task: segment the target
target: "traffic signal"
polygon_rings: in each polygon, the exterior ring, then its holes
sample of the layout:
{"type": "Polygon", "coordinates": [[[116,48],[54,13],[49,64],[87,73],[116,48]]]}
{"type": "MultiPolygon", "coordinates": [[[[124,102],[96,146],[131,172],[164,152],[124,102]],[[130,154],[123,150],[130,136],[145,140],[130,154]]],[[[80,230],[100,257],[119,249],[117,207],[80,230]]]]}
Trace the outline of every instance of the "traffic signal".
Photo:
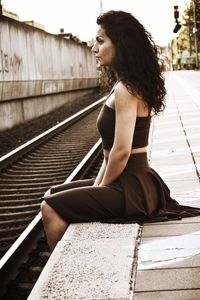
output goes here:
{"type": "Polygon", "coordinates": [[[174,16],[176,24],[173,30],[174,33],[176,33],[180,30],[181,26],[181,24],[180,24],[178,19],[179,17],[179,10],[177,5],[175,6],[174,7],[174,16]]]}
{"type": "Polygon", "coordinates": [[[179,13],[178,6],[174,6],[174,17],[176,21],[177,21],[179,17],[179,13]]]}
{"type": "Polygon", "coordinates": [[[175,26],[173,30],[174,33],[176,33],[180,30],[181,26],[181,24],[177,21],[175,26]]]}

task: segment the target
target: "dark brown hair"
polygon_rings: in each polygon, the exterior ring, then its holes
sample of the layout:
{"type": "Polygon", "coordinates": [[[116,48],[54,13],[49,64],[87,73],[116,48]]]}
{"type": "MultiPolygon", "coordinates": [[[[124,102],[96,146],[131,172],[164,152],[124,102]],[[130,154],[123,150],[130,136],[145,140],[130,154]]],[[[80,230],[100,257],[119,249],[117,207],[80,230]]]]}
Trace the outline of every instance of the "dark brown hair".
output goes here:
{"type": "Polygon", "coordinates": [[[116,75],[125,85],[131,93],[140,95],[148,105],[149,109],[156,114],[163,110],[165,106],[164,97],[165,99],[166,91],[164,81],[162,74],[162,64],[159,60],[158,55],[158,50],[150,34],[136,18],[132,14],[122,11],[112,11],[114,10],[101,14],[97,19],[97,24],[104,28],[108,37],[110,38],[116,49],[116,54],[114,60],[113,65],[108,67],[103,68],[108,77],[107,83],[111,85],[116,81],[116,75]]]}

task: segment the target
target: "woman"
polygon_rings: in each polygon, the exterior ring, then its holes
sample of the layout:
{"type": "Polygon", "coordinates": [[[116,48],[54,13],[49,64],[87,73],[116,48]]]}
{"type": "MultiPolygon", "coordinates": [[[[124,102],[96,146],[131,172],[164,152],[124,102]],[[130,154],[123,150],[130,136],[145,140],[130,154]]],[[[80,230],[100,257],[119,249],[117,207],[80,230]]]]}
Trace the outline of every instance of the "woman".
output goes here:
{"type": "Polygon", "coordinates": [[[164,100],[166,92],[163,79],[161,75],[161,68],[157,56],[157,49],[150,35],[134,16],[122,11],[110,11],[100,15],[97,19],[98,29],[95,43],[92,49],[100,65],[105,71],[108,84],[113,86],[99,115],[97,125],[102,138],[104,161],[95,180],[82,180],[52,187],[43,197],[42,208],[42,217],[49,245],[52,250],[65,232],[69,223],[97,221],[106,222],[151,222],[200,214],[199,209],[179,205],[176,201],[171,198],[169,189],[155,171],[149,167],[147,157],[148,136],[152,114],[158,114],[165,106],[164,100]]]}

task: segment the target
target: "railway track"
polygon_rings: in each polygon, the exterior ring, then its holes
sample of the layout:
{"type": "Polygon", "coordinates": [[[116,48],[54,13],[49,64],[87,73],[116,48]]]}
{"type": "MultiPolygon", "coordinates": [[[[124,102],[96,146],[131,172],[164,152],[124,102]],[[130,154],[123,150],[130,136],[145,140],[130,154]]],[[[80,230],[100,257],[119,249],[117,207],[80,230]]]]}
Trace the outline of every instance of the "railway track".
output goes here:
{"type": "MultiPolygon", "coordinates": [[[[92,168],[93,174],[86,172],[94,161],[94,153],[80,163],[74,174],[72,171],[98,139],[98,132],[94,130],[99,107],[105,99],[101,99],[89,107],[49,131],[23,146],[19,149],[1,159],[0,192],[0,249],[3,256],[0,262],[1,289],[0,294],[5,299],[26,299],[39,275],[50,255],[44,235],[39,211],[40,205],[40,198],[50,186],[64,182],[67,177],[70,181],[74,179],[79,178],[95,176],[98,169],[98,163],[96,160],[92,168]]],[[[98,155],[98,161],[101,160],[100,142],[99,140],[97,149],[98,155]]]]}

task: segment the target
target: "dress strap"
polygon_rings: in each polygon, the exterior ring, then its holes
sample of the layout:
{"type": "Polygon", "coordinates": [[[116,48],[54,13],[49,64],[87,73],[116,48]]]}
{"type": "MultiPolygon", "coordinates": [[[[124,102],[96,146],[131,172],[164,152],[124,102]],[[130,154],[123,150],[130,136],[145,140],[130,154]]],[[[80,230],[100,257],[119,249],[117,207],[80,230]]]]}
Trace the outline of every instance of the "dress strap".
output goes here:
{"type": "Polygon", "coordinates": [[[114,91],[116,86],[119,82],[119,80],[117,81],[116,82],[112,88],[109,94],[107,95],[106,100],[107,100],[114,91]]]}

